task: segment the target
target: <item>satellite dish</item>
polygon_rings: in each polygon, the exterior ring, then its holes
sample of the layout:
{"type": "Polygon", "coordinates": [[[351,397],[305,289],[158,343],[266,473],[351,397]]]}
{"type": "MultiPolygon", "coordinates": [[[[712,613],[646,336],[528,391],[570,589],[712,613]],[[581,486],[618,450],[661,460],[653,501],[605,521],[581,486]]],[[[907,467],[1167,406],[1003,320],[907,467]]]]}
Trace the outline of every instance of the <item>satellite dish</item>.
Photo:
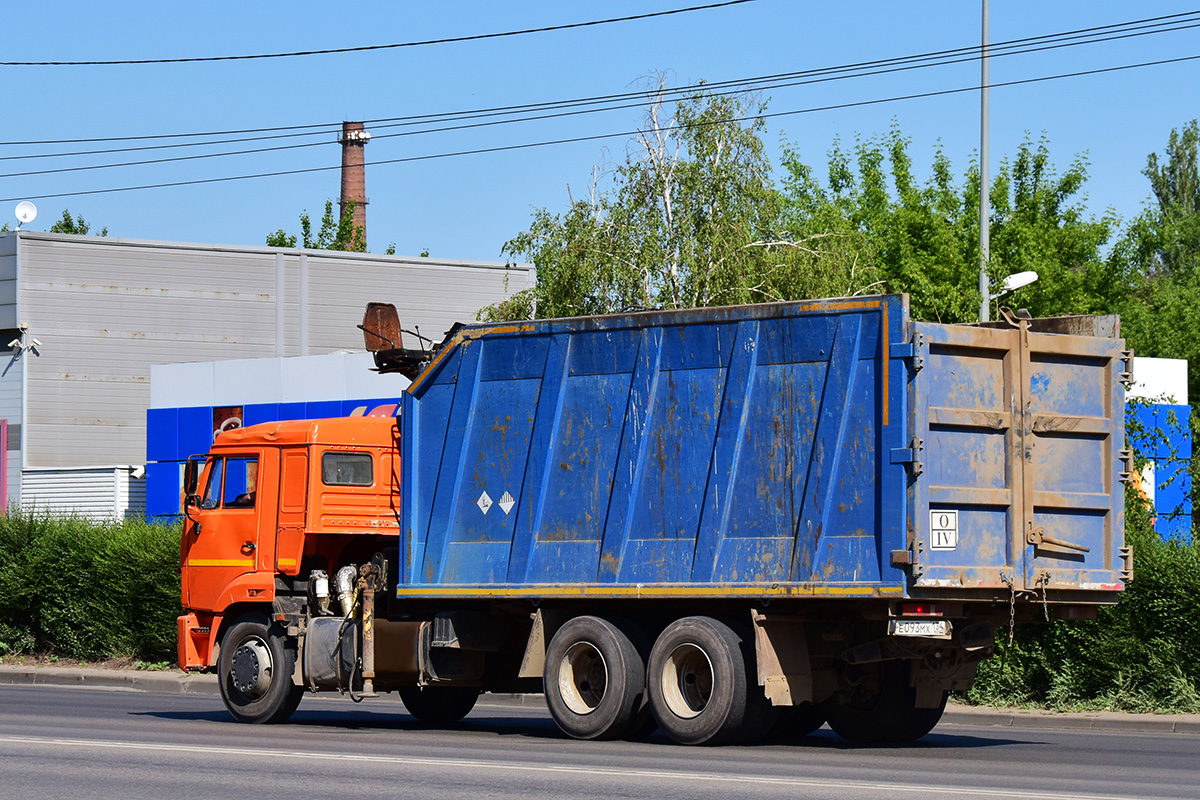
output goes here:
{"type": "Polygon", "coordinates": [[[15,210],[15,214],[18,221],[18,230],[21,224],[32,222],[37,217],[37,209],[33,202],[27,201],[23,201],[18,203],[15,210]]]}

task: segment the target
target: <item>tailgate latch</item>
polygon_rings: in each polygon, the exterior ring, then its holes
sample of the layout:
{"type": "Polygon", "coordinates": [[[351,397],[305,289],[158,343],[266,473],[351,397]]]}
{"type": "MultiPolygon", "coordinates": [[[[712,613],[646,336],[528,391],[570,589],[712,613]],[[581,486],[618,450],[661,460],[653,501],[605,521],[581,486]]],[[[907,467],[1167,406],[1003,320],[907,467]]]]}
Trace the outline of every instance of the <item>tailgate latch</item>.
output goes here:
{"type": "Polygon", "coordinates": [[[1027,529],[1026,542],[1036,548],[1040,548],[1046,545],[1066,549],[1074,550],[1086,553],[1090,552],[1090,548],[1086,546],[1061,540],[1051,537],[1045,535],[1044,526],[1036,526],[1030,521],[1027,529]]]}

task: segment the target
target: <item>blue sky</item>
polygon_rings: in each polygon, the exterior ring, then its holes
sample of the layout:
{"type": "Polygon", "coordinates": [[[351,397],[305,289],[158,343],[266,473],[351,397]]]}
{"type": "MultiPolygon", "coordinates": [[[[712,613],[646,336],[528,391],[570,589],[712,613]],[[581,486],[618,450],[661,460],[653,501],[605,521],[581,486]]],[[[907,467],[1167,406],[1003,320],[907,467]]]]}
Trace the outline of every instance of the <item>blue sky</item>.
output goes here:
{"type": "MultiPolygon", "coordinates": [[[[638,88],[659,71],[674,85],[787,72],[977,45],[980,34],[979,2],[756,2],[647,20],[498,39],[359,53],[268,60],[144,66],[0,67],[5,88],[0,143],[301,125],[454,111],[609,94],[638,88]]],[[[539,27],[686,7],[700,0],[493,2],[230,3],[213,0],[207,3],[28,3],[19,11],[9,8],[0,35],[0,61],[163,58],[291,51],[392,43],[539,27]]],[[[40,215],[29,229],[44,230],[67,208],[118,237],[259,245],[280,226],[296,233],[301,209],[318,215],[326,199],[338,199],[338,171],[183,187],[44,199],[38,195],[332,165],[341,158],[333,135],[320,147],[154,165],[0,179],[0,198],[35,198],[40,215]]],[[[367,168],[368,238],[372,252],[395,242],[398,253],[469,259],[499,259],[503,241],[527,227],[533,207],[566,208],[569,185],[578,198],[586,189],[593,165],[623,159],[628,139],[621,138],[367,168]]],[[[1150,191],[1142,171],[1148,152],[1164,149],[1169,132],[1200,115],[1198,61],[991,90],[991,171],[1015,151],[1025,134],[1048,136],[1053,160],[1060,169],[1084,152],[1089,160],[1088,209],[1098,214],[1110,208],[1125,219],[1139,212],[1150,191]]],[[[960,174],[978,147],[979,94],[961,94],[770,119],[766,136],[775,154],[785,140],[821,171],[832,141],[885,132],[895,123],[909,136],[916,169],[924,177],[939,142],[960,174]]],[[[625,109],[571,118],[374,140],[366,148],[369,161],[632,130],[641,122],[641,111],[625,109]]],[[[991,79],[999,82],[1200,54],[1200,28],[992,60],[991,79]]],[[[1176,2],[992,2],[991,41],[996,42],[1194,10],[1176,2]]],[[[970,63],[769,91],[769,111],[777,112],[978,85],[978,63],[970,63]]],[[[1,173],[127,161],[131,154],[0,161],[1,173]]],[[[0,156],[47,154],[67,147],[3,145],[0,156]]],[[[15,200],[2,203],[0,222],[11,222],[15,200]]]]}

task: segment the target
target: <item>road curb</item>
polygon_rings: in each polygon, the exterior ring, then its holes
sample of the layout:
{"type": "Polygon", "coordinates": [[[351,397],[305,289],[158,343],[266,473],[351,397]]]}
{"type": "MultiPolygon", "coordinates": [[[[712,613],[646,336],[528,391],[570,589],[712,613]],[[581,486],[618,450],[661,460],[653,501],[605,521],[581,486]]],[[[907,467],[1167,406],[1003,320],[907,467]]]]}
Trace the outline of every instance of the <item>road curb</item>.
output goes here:
{"type": "Polygon", "coordinates": [[[1068,729],[1124,732],[1200,734],[1200,715],[1188,714],[1138,714],[1115,712],[1061,712],[1021,709],[1000,709],[950,704],[939,724],[953,724],[1004,727],[1019,729],[1068,729]]]}
{"type": "MultiPolygon", "coordinates": [[[[1200,714],[1132,714],[1113,712],[1093,712],[1071,713],[1018,709],[1002,709],[950,704],[942,718],[941,724],[1001,727],[1017,729],[1045,729],[1049,728],[1144,733],[1200,734],[1200,714]]],[[[216,676],[208,674],[183,674],[176,671],[157,672],[117,669],[10,666],[0,665],[0,685],[47,685],[88,687],[172,694],[219,696],[216,676]]],[[[544,696],[528,694],[489,694],[481,698],[481,704],[545,708],[544,696]]]]}
{"type": "Polygon", "coordinates": [[[219,694],[216,678],[212,675],[184,674],[174,671],[163,671],[115,670],[87,668],[29,667],[0,666],[0,685],[52,685],[123,689],[158,693],[214,695],[219,694]]]}

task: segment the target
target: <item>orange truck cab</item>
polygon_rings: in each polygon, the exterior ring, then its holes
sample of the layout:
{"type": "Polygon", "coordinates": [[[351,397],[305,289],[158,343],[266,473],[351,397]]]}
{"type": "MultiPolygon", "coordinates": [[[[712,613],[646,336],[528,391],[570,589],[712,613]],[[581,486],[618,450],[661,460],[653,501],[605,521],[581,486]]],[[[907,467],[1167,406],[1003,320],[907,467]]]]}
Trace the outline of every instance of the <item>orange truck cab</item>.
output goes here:
{"type": "Polygon", "coordinates": [[[341,620],[329,587],[360,595],[382,585],[384,556],[398,547],[399,433],[394,416],[267,423],[220,433],[207,456],[190,459],[185,468],[185,515],[181,552],[183,614],[178,621],[178,662],[185,671],[219,671],[225,703],[236,718],[246,721],[270,721],[291,715],[304,688],[295,642],[310,608],[321,609],[331,619],[341,620]],[[337,570],[355,564],[352,577],[337,570]]]}

